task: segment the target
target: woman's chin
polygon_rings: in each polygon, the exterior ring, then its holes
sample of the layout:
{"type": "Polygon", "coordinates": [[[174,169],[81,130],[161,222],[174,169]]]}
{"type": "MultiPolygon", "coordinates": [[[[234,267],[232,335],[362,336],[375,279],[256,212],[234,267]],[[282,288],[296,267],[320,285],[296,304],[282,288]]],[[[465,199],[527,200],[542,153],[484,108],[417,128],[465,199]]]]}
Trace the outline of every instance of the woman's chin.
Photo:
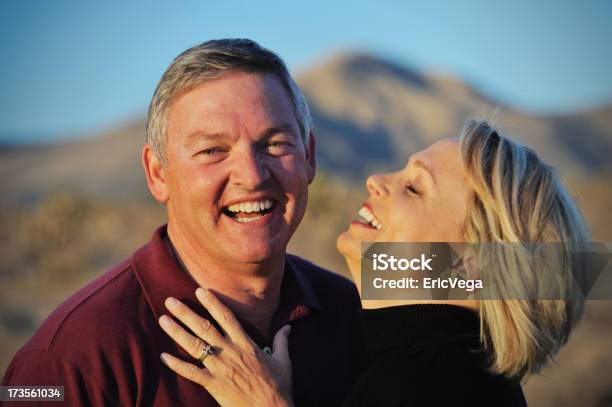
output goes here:
{"type": "Polygon", "coordinates": [[[360,293],[361,263],[361,242],[351,236],[348,230],[339,235],[336,242],[336,247],[339,253],[343,256],[352,278],[357,287],[357,288],[360,293]]]}
{"type": "Polygon", "coordinates": [[[346,230],[345,232],[341,233],[338,237],[336,241],[336,247],[338,251],[344,258],[348,263],[350,259],[359,259],[361,252],[361,242],[350,235],[350,230],[346,230]]]}
{"type": "Polygon", "coordinates": [[[346,252],[348,243],[347,242],[347,236],[348,231],[343,231],[338,237],[336,241],[336,248],[339,253],[344,257],[346,257],[346,252]]]}

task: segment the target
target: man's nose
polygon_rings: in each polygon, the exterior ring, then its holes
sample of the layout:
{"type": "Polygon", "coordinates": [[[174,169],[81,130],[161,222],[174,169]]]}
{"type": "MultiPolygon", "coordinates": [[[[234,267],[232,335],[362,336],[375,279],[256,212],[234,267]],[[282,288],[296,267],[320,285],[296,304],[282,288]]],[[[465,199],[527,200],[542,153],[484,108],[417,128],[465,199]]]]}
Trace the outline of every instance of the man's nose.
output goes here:
{"type": "Polygon", "coordinates": [[[388,192],[388,191],[385,185],[385,175],[381,174],[372,174],[367,178],[366,183],[367,188],[369,192],[372,196],[379,197],[384,197],[388,192]]]}
{"type": "Polygon", "coordinates": [[[241,186],[249,190],[256,190],[266,181],[270,178],[270,172],[255,148],[249,148],[239,154],[236,158],[232,174],[231,181],[233,184],[241,186]]]}

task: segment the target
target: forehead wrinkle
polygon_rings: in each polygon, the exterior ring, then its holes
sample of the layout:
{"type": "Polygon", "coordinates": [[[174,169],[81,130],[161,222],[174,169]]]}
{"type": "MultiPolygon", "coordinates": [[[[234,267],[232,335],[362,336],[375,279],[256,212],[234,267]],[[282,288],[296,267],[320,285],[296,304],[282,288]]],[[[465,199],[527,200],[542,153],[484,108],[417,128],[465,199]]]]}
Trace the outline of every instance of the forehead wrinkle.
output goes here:
{"type": "Polygon", "coordinates": [[[199,141],[204,140],[204,141],[213,140],[228,139],[230,136],[224,133],[207,133],[203,131],[195,131],[189,135],[186,139],[184,143],[185,146],[190,146],[194,144],[199,141]]]}
{"type": "Polygon", "coordinates": [[[439,177],[448,172],[455,173],[459,170],[463,170],[460,154],[460,145],[458,139],[448,138],[439,141],[433,144],[426,149],[413,155],[410,160],[415,161],[416,166],[428,171],[435,180],[437,175],[439,177]]]}
{"type": "MultiPolygon", "coordinates": [[[[280,132],[290,132],[294,138],[301,135],[299,122],[290,103],[290,96],[276,77],[268,75],[253,75],[259,78],[244,85],[258,91],[248,92],[249,98],[236,98],[236,91],[224,81],[229,79],[233,81],[235,77],[221,77],[216,80],[208,81],[184,94],[171,105],[170,116],[174,116],[173,121],[179,132],[181,127],[185,130],[192,127],[192,134],[183,139],[183,145],[189,147],[202,140],[216,140],[239,137],[246,135],[253,140],[267,137],[280,132]],[[221,97],[210,100],[203,96],[213,91],[221,93],[221,97]],[[194,104],[194,108],[179,109],[194,104]],[[180,110],[180,117],[175,114],[180,110]],[[200,122],[204,122],[205,129],[200,122]],[[203,135],[197,133],[211,133],[203,135]]],[[[235,75],[237,82],[247,74],[241,73],[235,75]]]]}

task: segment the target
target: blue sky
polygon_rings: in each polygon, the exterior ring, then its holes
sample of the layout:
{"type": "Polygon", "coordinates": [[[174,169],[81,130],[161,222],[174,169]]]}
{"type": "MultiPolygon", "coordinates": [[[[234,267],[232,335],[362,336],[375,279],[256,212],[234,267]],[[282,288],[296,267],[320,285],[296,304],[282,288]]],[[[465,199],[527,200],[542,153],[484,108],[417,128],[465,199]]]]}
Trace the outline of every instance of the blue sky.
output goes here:
{"type": "Polygon", "coordinates": [[[164,1],[4,0],[0,6],[0,142],[46,141],[99,131],[144,114],[157,81],[172,58],[189,46],[208,39],[224,37],[249,37],[278,52],[295,72],[306,69],[332,53],[352,49],[369,52],[418,69],[449,72],[470,82],[498,102],[536,113],[558,113],[584,109],[612,101],[612,2],[608,1],[474,1],[429,1],[417,2],[380,0],[376,2],[306,1],[299,2],[207,1],[164,1]]]}

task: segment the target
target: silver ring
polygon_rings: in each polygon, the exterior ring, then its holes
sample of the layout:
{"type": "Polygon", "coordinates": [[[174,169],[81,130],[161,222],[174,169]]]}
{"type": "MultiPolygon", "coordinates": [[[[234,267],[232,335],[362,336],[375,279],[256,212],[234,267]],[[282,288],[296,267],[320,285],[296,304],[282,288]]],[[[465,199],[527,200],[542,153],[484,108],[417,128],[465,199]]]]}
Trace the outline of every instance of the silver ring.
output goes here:
{"type": "Polygon", "coordinates": [[[196,359],[199,360],[202,364],[206,358],[214,353],[213,348],[211,345],[203,341],[203,343],[202,341],[203,346],[202,350],[198,358],[196,359]]]}

